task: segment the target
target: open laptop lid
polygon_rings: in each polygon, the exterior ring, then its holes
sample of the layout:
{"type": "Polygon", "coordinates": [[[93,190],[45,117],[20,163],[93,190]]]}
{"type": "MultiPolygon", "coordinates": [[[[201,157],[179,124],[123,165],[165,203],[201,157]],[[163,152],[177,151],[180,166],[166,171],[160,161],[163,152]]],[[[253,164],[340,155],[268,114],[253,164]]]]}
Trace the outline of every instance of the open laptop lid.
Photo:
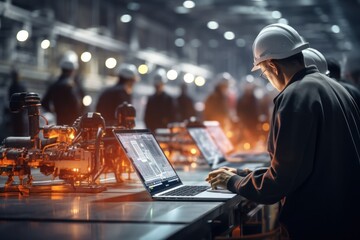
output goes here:
{"type": "Polygon", "coordinates": [[[127,156],[132,163],[139,177],[143,183],[146,189],[152,196],[158,193],[182,184],[181,180],[160,147],[159,144],[152,133],[148,130],[126,130],[114,129],[113,132],[116,138],[121,145],[127,156]]]}
{"type": "Polygon", "coordinates": [[[207,130],[206,127],[193,126],[189,126],[188,125],[187,130],[194,141],[198,147],[202,155],[207,162],[211,167],[216,163],[219,164],[226,161],[226,160],[224,155],[216,144],[207,130]]]}
{"type": "Polygon", "coordinates": [[[222,128],[221,127],[218,121],[204,121],[204,123],[203,123],[213,139],[220,149],[224,155],[226,155],[231,153],[235,150],[234,146],[226,135],[222,128]]]}

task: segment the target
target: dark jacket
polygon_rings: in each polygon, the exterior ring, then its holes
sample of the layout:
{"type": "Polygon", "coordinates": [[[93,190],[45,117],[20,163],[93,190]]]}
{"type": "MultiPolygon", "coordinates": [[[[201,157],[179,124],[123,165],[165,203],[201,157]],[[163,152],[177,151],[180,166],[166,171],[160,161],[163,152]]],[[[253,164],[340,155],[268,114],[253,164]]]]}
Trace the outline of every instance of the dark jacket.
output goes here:
{"type": "Polygon", "coordinates": [[[82,104],[83,92],[76,82],[69,78],[63,75],[61,75],[56,82],[49,87],[42,100],[42,105],[45,110],[56,114],[57,124],[61,125],[65,124],[71,126],[77,118],[83,114],[83,108],[82,104]]]}
{"type": "Polygon", "coordinates": [[[359,237],[360,215],[359,205],[360,199],[360,137],[358,124],[359,114],[352,98],[349,94],[340,84],[320,73],[313,67],[309,67],[295,74],[287,86],[274,100],[275,105],[273,113],[268,143],[268,150],[272,160],[269,168],[256,170],[245,177],[235,175],[228,181],[228,188],[255,202],[270,204],[281,200],[280,222],[286,227],[292,239],[353,239],[355,232],[359,237]]]}
{"type": "Polygon", "coordinates": [[[177,105],[178,109],[177,110],[178,116],[178,120],[180,121],[189,120],[191,117],[196,116],[196,112],[194,108],[194,104],[192,98],[189,96],[183,93],[177,98],[177,105]]]}
{"type": "Polygon", "coordinates": [[[163,91],[162,93],[153,95],[149,97],[146,107],[145,111],[144,120],[147,128],[153,131],[158,128],[166,128],[168,123],[174,122],[176,119],[176,105],[173,98],[163,91]]]}
{"type": "Polygon", "coordinates": [[[105,89],[99,97],[96,107],[96,111],[100,113],[105,120],[107,126],[114,126],[117,124],[117,120],[115,114],[116,114],[116,110],[118,106],[125,102],[131,103],[132,99],[131,95],[126,92],[122,84],[118,84],[116,85],[105,89]]]}

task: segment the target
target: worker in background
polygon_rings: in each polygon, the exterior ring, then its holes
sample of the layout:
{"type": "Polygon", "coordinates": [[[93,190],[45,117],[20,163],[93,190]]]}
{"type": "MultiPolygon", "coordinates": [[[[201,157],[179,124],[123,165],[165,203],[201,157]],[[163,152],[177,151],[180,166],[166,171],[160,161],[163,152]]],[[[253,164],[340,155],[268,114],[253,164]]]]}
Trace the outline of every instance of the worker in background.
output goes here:
{"type": "Polygon", "coordinates": [[[116,113],[116,108],[120,105],[125,102],[132,103],[132,96],[134,84],[140,80],[138,72],[135,65],[126,63],[122,63],[117,70],[118,81],[115,85],[107,88],[101,93],[98,99],[96,106],[96,111],[100,113],[105,118],[106,125],[110,126],[114,126],[117,124],[116,113]]]}
{"type": "Polygon", "coordinates": [[[339,82],[352,96],[357,104],[358,107],[360,107],[360,91],[354,84],[347,80],[343,78],[341,78],[341,68],[340,63],[336,60],[332,58],[327,58],[326,60],[328,65],[329,75],[329,76],[339,82]]]}
{"type": "Polygon", "coordinates": [[[321,73],[325,74],[334,79],[342,85],[350,94],[354,99],[358,107],[359,105],[360,107],[360,90],[355,87],[355,86],[344,80],[340,78],[340,74],[341,72],[340,68],[340,64],[336,62],[336,60],[332,59],[334,60],[329,59],[329,63],[323,54],[317,50],[312,48],[308,48],[308,49],[303,50],[303,52],[305,64],[307,66],[313,65],[317,67],[321,73]]]}
{"type": "Polygon", "coordinates": [[[304,57],[304,61],[306,66],[310,66],[312,65],[317,67],[320,73],[327,75],[329,74],[328,67],[326,60],[323,54],[317,50],[313,48],[307,48],[302,51],[304,57]]]}
{"type": "Polygon", "coordinates": [[[221,186],[239,194],[252,201],[265,204],[273,204],[280,201],[281,205],[279,220],[282,226],[282,236],[291,239],[352,239],[358,235],[358,228],[360,224],[360,191],[358,191],[360,184],[360,129],[357,123],[360,117],[353,100],[346,90],[332,79],[320,73],[315,66],[306,67],[304,61],[302,50],[306,49],[308,45],[294,28],[284,24],[271,24],[260,31],[253,44],[254,66],[253,70],[259,69],[280,93],[274,100],[274,108],[269,136],[268,149],[271,159],[271,166],[250,171],[243,171],[231,168],[223,168],[210,172],[207,179],[213,187],[221,186]]]}
{"type": "Polygon", "coordinates": [[[205,108],[203,114],[204,120],[214,121],[218,121],[226,133],[231,130],[233,126],[233,120],[236,114],[235,107],[232,103],[234,100],[236,103],[236,99],[230,99],[229,88],[234,80],[232,76],[229,73],[225,72],[220,74],[215,78],[217,83],[212,93],[211,92],[205,101],[205,108]]]}
{"type": "Polygon", "coordinates": [[[9,104],[10,102],[11,96],[15,93],[27,92],[27,89],[25,85],[21,80],[21,78],[18,69],[12,67],[10,74],[10,78],[11,82],[8,91],[8,100],[7,105],[4,109],[3,122],[3,128],[2,132],[6,132],[8,136],[29,136],[28,127],[28,119],[27,110],[23,109],[17,113],[12,113],[9,108],[9,104]]]}
{"type": "Polygon", "coordinates": [[[181,121],[188,120],[192,117],[196,117],[196,111],[195,111],[193,99],[188,95],[187,90],[188,88],[186,83],[182,83],[180,87],[181,91],[180,95],[177,97],[176,101],[177,107],[178,121],[181,121]]]}
{"type": "Polygon", "coordinates": [[[245,141],[251,144],[251,146],[255,146],[255,145],[258,140],[260,134],[259,127],[260,123],[261,107],[260,97],[256,97],[255,93],[257,86],[252,83],[246,83],[244,86],[244,90],[242,94],[238,98],[236,107],[238,119],[238,125],[240,129],[239,133],[241,134],[240,142],[245,141]]]}
{"type": "Polygon", "coordinates": [[[83,114],[84,107],[82,101],[85,94],[80,82],[78,81],[76,73],[79,67],[78,58],[76,53],[72,51],[67,51],[63,56],[60,62],[61,74],[55,82],[49,86],[42,99],[42,105],[45,110],[56,114],[56,123],[60,125],[72,125],[77,118],[83,114]]]}
{"type": "Polygon", "coordinates": [[[164,69],[159,69],[154,72],[153,80],[155,89],[155,93],[149,97],[145,108],[144,121],[147,128],[154,132],[158,128],[166,128],[169,123],[176,121],[176,104],[174,99],[167,93],[166,93],[164,88],[167,81],[166,73],[164,69]]]}
{"type": "Polygon", "coordinates": [[[359,90],[360,88],[360,56],[357,51],[356,52],[350,53],[345,57],[344,62],[343,77],[348,80],[352,82],[359,90]]]}

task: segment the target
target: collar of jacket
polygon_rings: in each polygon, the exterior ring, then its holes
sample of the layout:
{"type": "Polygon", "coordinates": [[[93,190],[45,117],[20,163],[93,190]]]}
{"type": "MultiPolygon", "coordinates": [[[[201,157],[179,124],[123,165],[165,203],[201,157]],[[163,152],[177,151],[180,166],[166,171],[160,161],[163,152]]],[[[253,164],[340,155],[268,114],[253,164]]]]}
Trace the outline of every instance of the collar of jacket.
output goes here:
{"type": "Polygon", "coordinates": [[[308,66],[310,67],[306,67],[294,74],[292,78],[290,79],[288,83],[282,91],[274,98],[273,102],[275,103],[276,100],[287,87],[293,83],[302,79],[307,75],[310,74],[317,72],[319,72],[317,68],[314,66],[308,66]]]}

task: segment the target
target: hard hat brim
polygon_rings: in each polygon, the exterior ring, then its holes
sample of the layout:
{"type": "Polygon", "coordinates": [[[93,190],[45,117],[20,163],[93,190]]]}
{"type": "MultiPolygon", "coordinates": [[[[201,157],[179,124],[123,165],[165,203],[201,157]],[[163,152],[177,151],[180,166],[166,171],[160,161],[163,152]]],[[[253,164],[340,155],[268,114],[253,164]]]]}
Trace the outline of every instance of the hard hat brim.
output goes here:
{"type": "Polygon", "coordinates": [[[251,72],[253,72],[260,69],[259,65],[254,65],[254,66],[251,70],[251,72]]]}

